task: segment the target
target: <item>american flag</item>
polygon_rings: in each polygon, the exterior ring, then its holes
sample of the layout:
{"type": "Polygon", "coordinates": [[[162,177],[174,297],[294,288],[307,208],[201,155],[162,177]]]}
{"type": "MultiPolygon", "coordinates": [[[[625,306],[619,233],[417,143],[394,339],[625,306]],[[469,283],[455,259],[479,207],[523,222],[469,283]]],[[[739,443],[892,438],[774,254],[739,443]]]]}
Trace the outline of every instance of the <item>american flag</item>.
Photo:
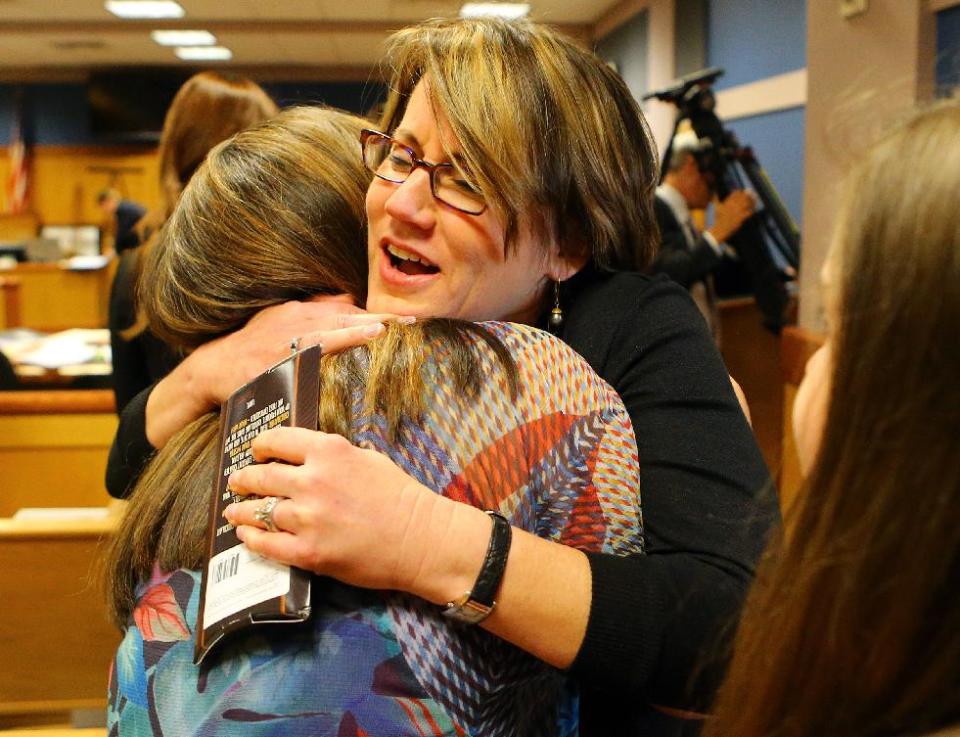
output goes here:
{"type": "Polygon", "coordinates": [[[6,184],[6,211],[10,214],[19,214],[26,211],[29,197],[29,157],[25,139],[22,98],[18,100],[17,111],[14,117],[9,155],[11,168],[6,184]]]}

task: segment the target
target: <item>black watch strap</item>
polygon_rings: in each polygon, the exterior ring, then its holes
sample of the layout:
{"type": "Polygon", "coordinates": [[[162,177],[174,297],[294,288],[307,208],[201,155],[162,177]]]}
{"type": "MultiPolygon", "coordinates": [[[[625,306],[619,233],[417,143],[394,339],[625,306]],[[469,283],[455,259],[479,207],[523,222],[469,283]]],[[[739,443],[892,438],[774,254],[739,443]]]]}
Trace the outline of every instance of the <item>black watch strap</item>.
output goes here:
{"type": "Polygon", "coordinates": [[[491,613],[496,605],[496,595],[499,589],[504,573],[512,539],[512,528],[504,516],[497,511],[487,510],[486,513],[492,518],[493,526],[490,540],[480,572],[472,589],[457,600],[448,603],[443,613],[447,617],[470,624],[479,623],[491,613]]]}

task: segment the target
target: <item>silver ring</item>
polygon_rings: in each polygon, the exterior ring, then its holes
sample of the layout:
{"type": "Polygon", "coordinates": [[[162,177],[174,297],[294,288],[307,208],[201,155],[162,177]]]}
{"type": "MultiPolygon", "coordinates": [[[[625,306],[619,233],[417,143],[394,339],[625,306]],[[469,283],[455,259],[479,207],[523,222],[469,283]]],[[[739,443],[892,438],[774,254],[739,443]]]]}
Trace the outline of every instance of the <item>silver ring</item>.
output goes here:
{"type": "Polygon", "coordinates": [[[295,354],[298,352],[301,341],[301,337],[297,337],[290,341],[290,346],[291,354],[295,354]]]}
{"type": "Polygon", "coordinates": [[[273,517],[275,509],[280,501],[278,497],[271,496],[265,498],[263,503],[254,512],[254,519],[264,524],[268,532],[277,532],[279,529],[275,523],[273,517]]]}

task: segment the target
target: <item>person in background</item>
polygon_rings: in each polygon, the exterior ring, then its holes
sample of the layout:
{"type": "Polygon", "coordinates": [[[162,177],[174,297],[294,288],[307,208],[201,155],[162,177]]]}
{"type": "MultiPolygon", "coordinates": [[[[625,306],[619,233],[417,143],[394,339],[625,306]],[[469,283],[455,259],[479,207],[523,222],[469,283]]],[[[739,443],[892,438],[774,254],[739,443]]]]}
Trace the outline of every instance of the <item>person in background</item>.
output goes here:
{"type": "MultiPolygon", "coordinates": [[[[418,598],[387,591],[369,591],[318,578],[308,625],[250,630],[217,647],[200,668],[191,664],[211,494],[217,474],[219,412],[212,412],[180,431],[151,462],[131,497],[108,556],[110,607],[124,634],[111,679],[108,727],[123,736],[156,725],[156,734],[262,734],[266,723],[283,735],[398,735],[432,723],[430,734],[555,736],[577,733],[577,698],[565,675],[478,628],[463,627],[418,598]]],[[[517,528],[582,549],[623,555],[642,552],[636,448],[626,409],[618,396],[561,340],[525,325],[418,318],[384,326],[384,336],[364,346],[324,357],[320,364],[320,428],[343,433],[360,447],[378,449],[437,494],[497,512],[500,531],[517,528]],[[556,376],[544,376],[543,364],[556,367],[556,376]]],[[[241,326],[263,306],[317,293],[359,300],[365,291],[364,195],[372,175],[356,154],[363,120],[332,110],[293,108],[215,148],[189,184],[144,266],[143,278],[153,286],[142,302],[150,325],[169,344],[192,349],[241,326]]],[[[287,502],[274,506],[276,521],[282,521],[287,502]]]]}
{"type": "Polygon", "coordinates": [[[660,249],[652,268],[652,273],[664,273],[688,290],[707,322],[716,341],[720,343],[720,327],[714,287],[711,274],[725,255],[734,255],[725,243],[753,213],[756,204],[753,196],[745,190],[735,190],[725,199],[714,206],[714,224],[701,231],[693,221],[691,211],[707,209],[716,194],[713,174],[704,168],[702,157],[709,147],[709,143],[700,141],[692,131],[684,131],[675,136],[667,171],[661,185],[657,188],[654,206],[661,239],[660,249]]]}
{"type": "Polygon", "coordinates": [[[820,737],[925,735],[960,726],[960,349],[960,215],[955,204],[960,187],[960,107],[954,101],[917,114],[882,137],[852,172],[823,274],[828,331],[826,343],[810,360],[796,399],[793,417],[801,465],[807,473],[805,485],[779,539],[766,553],[737,635],[732,662],[703,737],[820,737]]]}
{"type": "Polygon", "coordinates": [[[110,330],[113,368],[113,385],[118,415],[133,396],[167,374],[180,361],[180,356],[150,334],[138,314],[135,290],[140,267],[141,250],[152,248],[151,236],[157,232],[172,212],[186,184],[211,148],[235,133],[274,116],[279,110],[263,89],[251,80],[202,71],[188,79],[176,94],[166,115],[158,152],[159,168],[160,202],[140,219],[135,229],[135,236],[143,246],[123,252],[113,283],[109,302],[108,325],[110,330]]]}
{"type": "Polygon", "coordinates": [[[114,251],[118,255],[127,250],[138,246],[140,242],[135,226],[143,217],[146,213],[146,208],[135,202],[123,199],[118,191],[114,189],[105,189],[98,194],[97,199],[98,206],[105,217],[112,220],[114,232],[114,251]]]}

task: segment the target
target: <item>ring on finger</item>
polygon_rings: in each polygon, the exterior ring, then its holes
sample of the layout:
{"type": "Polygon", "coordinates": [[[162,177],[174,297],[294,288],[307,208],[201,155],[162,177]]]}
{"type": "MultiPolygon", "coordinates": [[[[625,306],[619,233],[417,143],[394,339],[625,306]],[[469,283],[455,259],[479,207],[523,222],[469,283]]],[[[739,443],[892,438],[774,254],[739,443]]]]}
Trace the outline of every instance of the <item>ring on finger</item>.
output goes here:
{"type": "Polygon", "coordinates": [[[254,512],[254,519],[264,524],[265,527],[268,532],[277,532],[279,529],[274,520],[274,513],[279,501],[279,497],[271,496],[265,498],[263,502],[254,512]]]}

